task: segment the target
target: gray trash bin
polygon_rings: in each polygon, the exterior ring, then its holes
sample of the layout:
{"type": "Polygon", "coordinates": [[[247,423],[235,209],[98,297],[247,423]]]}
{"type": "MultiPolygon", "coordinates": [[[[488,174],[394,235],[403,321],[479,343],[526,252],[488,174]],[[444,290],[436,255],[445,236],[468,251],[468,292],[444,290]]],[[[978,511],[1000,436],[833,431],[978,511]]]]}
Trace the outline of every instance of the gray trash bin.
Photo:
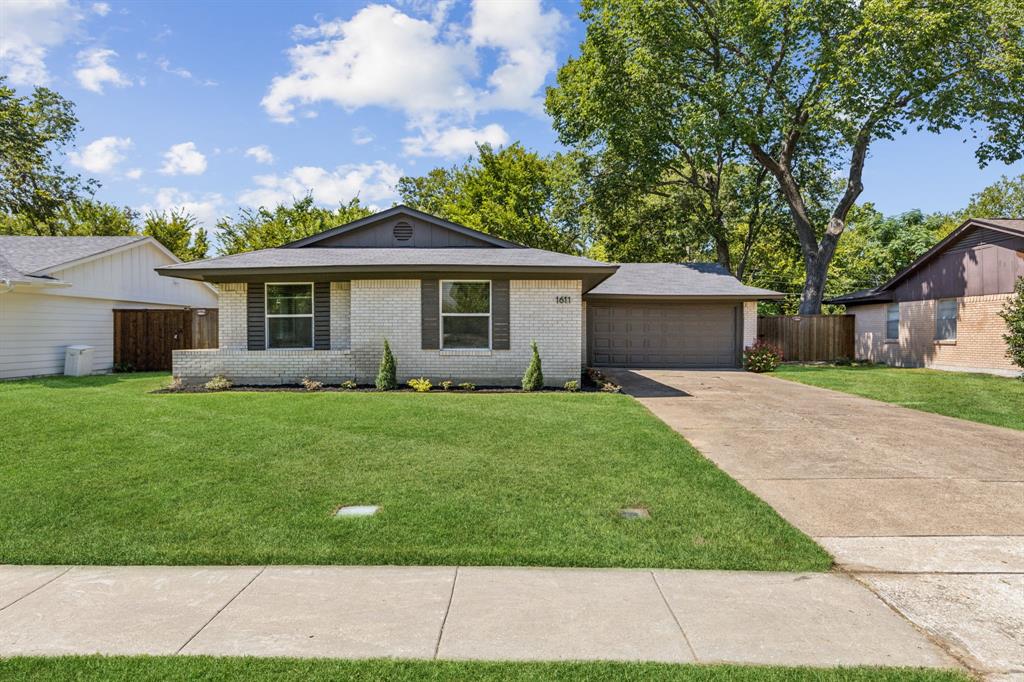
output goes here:
{"type": "Polygon", "coordinates": [[[92,373],[94,351],[94,347],[83,345],[74,345],[66,347],[65,358],[65,365],[64,374],[68,376],[84,376],[92,373]]]}

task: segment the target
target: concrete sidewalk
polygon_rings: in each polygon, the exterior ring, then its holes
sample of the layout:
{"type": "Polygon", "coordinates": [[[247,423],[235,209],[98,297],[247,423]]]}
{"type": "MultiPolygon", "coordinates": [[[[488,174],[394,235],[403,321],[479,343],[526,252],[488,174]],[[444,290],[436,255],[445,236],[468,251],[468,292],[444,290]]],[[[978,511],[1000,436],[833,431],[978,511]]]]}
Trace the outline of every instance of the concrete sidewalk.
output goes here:
{"type": "Polygon", "coordinates": [[[825,666],[860,664],[953,667],[957,663],[863,586],[844,575],[667,570],[405,567],[69,567],[0,566],[0,656],[78,654],[197,654],[353,658],[378,657],[508,660],[641,660],[675,662],[722,662],[825,666]]]}

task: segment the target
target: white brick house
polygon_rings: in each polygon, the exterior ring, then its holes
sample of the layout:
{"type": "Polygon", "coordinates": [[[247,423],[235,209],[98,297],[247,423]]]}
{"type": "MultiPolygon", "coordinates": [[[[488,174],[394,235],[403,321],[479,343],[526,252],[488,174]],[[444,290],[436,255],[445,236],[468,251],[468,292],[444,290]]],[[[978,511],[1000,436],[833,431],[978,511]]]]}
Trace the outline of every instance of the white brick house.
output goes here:
{"type": "Polygon", "coordinates": [[[374,380],[386,338],[395,355],[400,381],[415,377],[490,385],[517,385],[529,362],[531,341],[538,345],[547,385],[557,386],[579,377],[583,364],[634,366],[735,366],[741,350],[755,338],[757,299],[778,296],[774,292],[746,287],[715,266],[664,264],[623,266],[524,247],[400,206],[278,248],[159,268],[160,275],[214,282],[220,288],[219,349],[175,351],[173,373],[187,383],[201,383],[220,373],[238,384],[295,384],[307,376],[333,385],[350,379],[364,385],[374,380]],[[587,309],[599,319],[586,320],[587,309]]]}

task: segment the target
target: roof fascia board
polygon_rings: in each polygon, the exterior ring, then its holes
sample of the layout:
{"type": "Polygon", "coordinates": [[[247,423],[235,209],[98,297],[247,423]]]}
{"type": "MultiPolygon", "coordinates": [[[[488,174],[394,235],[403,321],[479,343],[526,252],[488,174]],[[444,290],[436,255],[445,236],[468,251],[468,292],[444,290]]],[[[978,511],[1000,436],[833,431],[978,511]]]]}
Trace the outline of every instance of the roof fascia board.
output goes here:
{"type": "Polygon", "coordinates": [[[654,302],[693,301],[746,301],[769,300],[780,300],[785,298],[785,294],[774,292],[762,294],[697,294],[675,295],[641,294],[586,294],[585,299],[598,301],[603,300],[640,300],[654,302]]]}

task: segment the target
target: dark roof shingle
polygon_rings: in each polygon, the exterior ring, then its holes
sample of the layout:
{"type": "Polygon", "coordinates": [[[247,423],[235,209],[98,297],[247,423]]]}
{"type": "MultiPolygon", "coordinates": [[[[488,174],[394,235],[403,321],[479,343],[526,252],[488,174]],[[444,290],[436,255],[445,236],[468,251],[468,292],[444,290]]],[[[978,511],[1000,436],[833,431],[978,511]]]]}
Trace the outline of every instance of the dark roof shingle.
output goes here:
{"type": "Polygon", "coordinates": [[[139,236],[122,237],[98,236],[71,236],[67,237],[55,236],[0,236],[0,254],[10,266],[25,274],[31,274],[117,248],[147,238],[139,236]]]}
{"type": "Polygon", "coordinates": [[[777,298],[784,295],[774,291],[744,285],[720,265],[712,263],[621,263],[616,273],[598,285],[588,293],[588,297],[603,296],[686,297],[721,297],[755,299],[760,298],[777,298]]]}

